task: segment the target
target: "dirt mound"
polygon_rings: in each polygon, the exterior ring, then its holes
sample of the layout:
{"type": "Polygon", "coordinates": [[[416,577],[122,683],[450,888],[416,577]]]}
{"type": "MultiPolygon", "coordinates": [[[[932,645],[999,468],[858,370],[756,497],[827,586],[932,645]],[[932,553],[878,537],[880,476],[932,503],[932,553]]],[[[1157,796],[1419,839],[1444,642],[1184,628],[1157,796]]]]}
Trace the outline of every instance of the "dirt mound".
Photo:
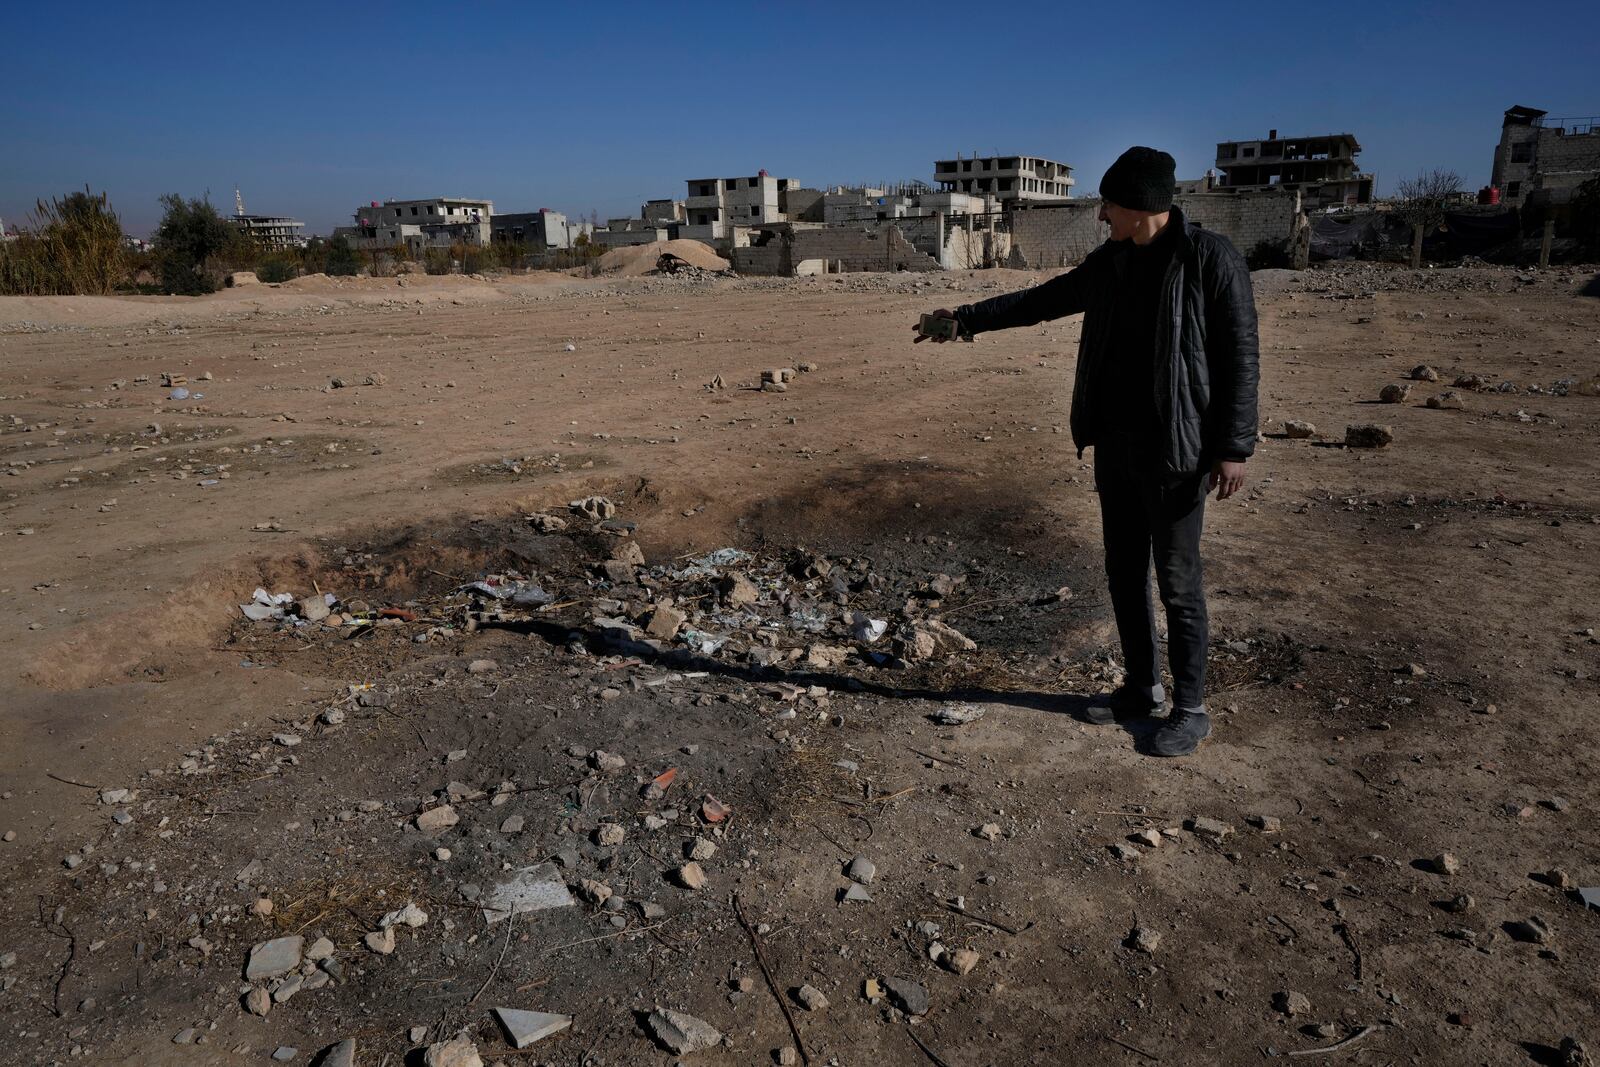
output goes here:
{"type": "Polygon", "coordinates": [[[712,271],[728,270],[730,263],[719,257],[711,247],[699,241],[681,239],[617,248],[606,253],[597,261],[601,272],[618,274],[622,276],[640,276],[655,270],[658,259],[663,253],[670,253],[699,268],[712,271]]]}

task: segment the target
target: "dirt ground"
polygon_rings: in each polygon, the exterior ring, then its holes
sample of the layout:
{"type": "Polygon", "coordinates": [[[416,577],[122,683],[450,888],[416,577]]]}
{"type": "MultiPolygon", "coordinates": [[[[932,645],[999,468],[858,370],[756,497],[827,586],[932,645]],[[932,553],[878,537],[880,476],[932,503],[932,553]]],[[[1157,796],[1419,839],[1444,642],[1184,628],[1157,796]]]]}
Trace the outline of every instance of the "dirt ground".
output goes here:
{"type": "Polygon", "coordinates": [[[1310,1062],[1464,1064],[1579,1063],[1575,1042],[1600,1043],[1600,918],[1574,890],[1600,884],[1595,718],[1600,712],[1600,399],[1571,385],[1600,374],[1600,300],[1576,295],[1594,271],[1352,269],[1260,274],[1263,433],[1244,494],[1209,508],[1206,540],[1216,735],[1193,758],[1162,762],[1139,753],[1140,728],[1086,722],[1083,699],[1117,677],[1090,467],[1066,432],[1078,319],[937,347],[907,343],[914,316],[1038,281],[1007,271],[752,281],[731,278],[314,280],[194,298],[0,300],[0,1013],[7,1064],[305,1064],[347,1037],[364,1067],[424,1063],[424,1048],[466,1031],[489,1064],[701,1064],[1236,1064],[1310,1053],[1310,1062]],[[757,579],[744,633],[715,656],[637,634],[668,594],[708,631],[730,572],[757,579]],[[332,965],[306,964],[265,1018],[246,1011],[244,969],[252,945],[289,934],[333,942],[332,965]],[[943,619],[977,644],[922,663],[840,635],[848,609],[895,620],[943,619]],[[488,925],[481,902],[509,874],[552,858],[579,901],[488,925]],[[249,623],[239,612],[255,590],[331,595],[359,625],[249,623]],[[541,582],[554,604],[499,614],[461,586],[511,570],[541,582]],[[726,1037],[680,1058],[652,1038],[656,1007],[698,1016],[726,1037]],[[570,1014],[572,1026],[519,1052],[493,1021],[496,1006],[570,1014]],[[413,902],[429,915],[385,956],[366,947],[382,916],[413,902]],[[647,561],[627,581],[592,568],[634,542],[647,561]],[[1376,398],[1426,362],[1441,375],[1393,405],[1376,398]],[[1346,425],[1392,426],[1388,448],[1344,448],[1346,425]],[[695,557],[727,546],[753,558],[681,578],[695,557]],[[876,864],[865,902],[844,899],[856,855],[876,864]],[[616,503],[610,528],[567,507],[594,494],[616,503]],[[805,364],[784,393],[759,390],[760,371],[805,364]],[[977,722],[942,726],[930,717],[955,702],[984,709],[977,722]],[[430,835],[415,820],[444,802],[460,822],[430,835]],[[1461,411],[1423,405],[1467,374],[1461,411]],[[687,856],[703,856],[704,888],[684,888],[687,856]],[[733,812],[708,822],[708,794],[733,812]],[[830,1003],[808,1011],[802,984],[830,1003]]]}

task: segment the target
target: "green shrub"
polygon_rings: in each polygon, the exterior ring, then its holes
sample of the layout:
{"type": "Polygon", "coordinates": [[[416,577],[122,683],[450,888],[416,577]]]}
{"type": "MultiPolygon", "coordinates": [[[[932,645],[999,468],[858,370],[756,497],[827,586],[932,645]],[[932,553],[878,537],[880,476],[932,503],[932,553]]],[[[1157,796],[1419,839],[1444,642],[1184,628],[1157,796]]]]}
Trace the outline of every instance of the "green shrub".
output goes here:
{"type": "Polygon", "coordinates": [[[167,194],[160,199],[166,210],[155,238],[155,260],[160,283],[165,292],[190,295],[214,292],[219,286],[220,260],[224,253],[237,248],[238,234],[205,198],[185,200],[177,194],[167,194]]]}
{"type": "Polygon", "coordinates": [[[38,201],[32,229],[11,241],[0,242],[0,294],[17,295],[107,294],[127,279],[128,253],[119,221],[105,194],[93,195],[86,189],[81,193],[76,192],[50,202],[38,201]]]}
{"type": "Polygon", "coordinates": [[[331,276],[356,276],[364,270],[364,262],[359,251],[353,248],[346,237],[340,235],[328,244],[324,264],[325,272],[331,276]]]}
{"type": "Polygon", "coordinates": [[[256,270],[259,280],[264,283],[280,283],[288,281],[297,276],[300,265],[295,258],[280,253],[267,257],[258,263],[256,270]]]}
{"type": "Polygon", "coordinates": [[[447,275],[454,272],[454,261],[449,250],[438,248],[425,249],[423,261],[424,272],[430,275],[447,275]]]}

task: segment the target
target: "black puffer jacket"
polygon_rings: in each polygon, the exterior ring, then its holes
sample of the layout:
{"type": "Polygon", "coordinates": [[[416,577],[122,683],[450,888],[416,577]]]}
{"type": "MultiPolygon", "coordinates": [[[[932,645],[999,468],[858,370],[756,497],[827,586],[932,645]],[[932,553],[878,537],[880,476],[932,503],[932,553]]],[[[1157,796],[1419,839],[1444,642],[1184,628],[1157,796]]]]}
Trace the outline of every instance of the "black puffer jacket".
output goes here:
{"type": "MultiPolygon", "coordinates": [[[[1171,225],[1177,226],[1175,255],[1165,278],[1162,306],[1170,309],[1169,328],[1158,330],[1155,370],[1156,407],[1169,434],[1160,451],[1165,469],[1174,475],[1203,470],[1219,459],[1243,460],[1253,454],[1258,425],[1257,396],[1259,369],[1257,322],[1248,267],[1229,240],[1187,222],[1179,208],[1173,208],[1171,225]]],[[[1071,271],[1033,288],[961,307],[955,312],[963,330],[973,334],[1033,324],[1085,312],[1071,412],[1071,431],[1079,453],[1096,443],[1092,413],[1107,401],[1102,392],[1110,351],[1117,279],[1122,275],[1117,258],[1126,252],[1127,244],[1107,241],[1071,271]]]]}

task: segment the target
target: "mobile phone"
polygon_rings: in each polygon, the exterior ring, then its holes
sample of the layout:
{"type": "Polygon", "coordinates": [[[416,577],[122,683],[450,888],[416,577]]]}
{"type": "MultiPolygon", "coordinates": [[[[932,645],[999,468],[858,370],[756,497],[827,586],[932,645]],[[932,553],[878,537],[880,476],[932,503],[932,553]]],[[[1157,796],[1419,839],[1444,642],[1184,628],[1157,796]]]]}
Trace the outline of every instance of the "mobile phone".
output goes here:
{"type": "Polygon", "coordinates": [[[937,339],[950,340],[956,339],[959,325],[957,319],[925,314],[920,317],[918,328],[920,334],[924,336],[937,339]]]}

